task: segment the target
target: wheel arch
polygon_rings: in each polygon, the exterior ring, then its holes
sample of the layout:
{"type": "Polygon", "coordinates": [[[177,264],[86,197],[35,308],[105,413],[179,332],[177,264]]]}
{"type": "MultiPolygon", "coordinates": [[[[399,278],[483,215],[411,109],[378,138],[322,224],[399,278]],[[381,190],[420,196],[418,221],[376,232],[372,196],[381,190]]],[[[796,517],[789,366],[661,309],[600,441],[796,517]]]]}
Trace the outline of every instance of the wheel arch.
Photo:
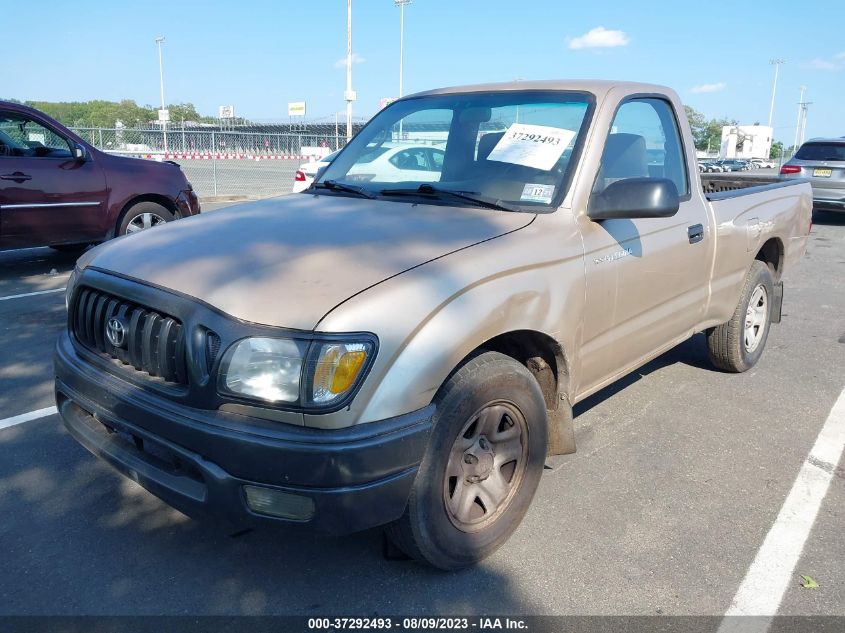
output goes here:
{"type": "Polygon", "coordinates": [[[570,380],[570,367],[567,355],[559,342],[547,334],[533,330],[522,329],[509,331],[498,335],[478,345],[457,364],[441,384],[441,388],[458,369],[479,354],[488,351],[496,351],[513,359],[527,368],[539,385],[546,405],[548,418],[548,455],[566,454],[575,452],[575,447],[572,409],[569,398],[570,380]]]}
{"type": "Polygon", "coordinates": [[[783,271],[784,259],[784,246],[782,241],[776,237],[771,237],[760,248],[756,254],[754,259],[762,262],[768,265],[776,282],[779,281],[783,271]]]}
{"type": "Polygon", "coordinates": [[[121,207],[110,227],[107,239],[110,239],[116,236],[118,228],[123,220],[127,212],[134,206],[140,203],[147,202],[152,202],[162,206],[173,214],[175,218],[179,219],[181,215],[174,200],[165,195],[152,193],[147,193],[134,196],[125,202],[121,207]]]}

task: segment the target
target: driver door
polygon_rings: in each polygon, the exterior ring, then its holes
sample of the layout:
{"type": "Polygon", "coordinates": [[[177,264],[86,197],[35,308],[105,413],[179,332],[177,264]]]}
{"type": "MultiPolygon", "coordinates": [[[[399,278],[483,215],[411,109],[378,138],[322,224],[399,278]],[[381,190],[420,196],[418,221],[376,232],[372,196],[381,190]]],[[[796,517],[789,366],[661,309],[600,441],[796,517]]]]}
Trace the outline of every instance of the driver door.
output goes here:
{"type": "Polygon", "coordinates": [[[73,157],[74,143],[43,122],[30,115],[21,112],[0,110],[0,245],[4,248],[17,248],[64,243],[76,243],[101,240],[106,232],[103,222],[106,211],[107,190],[103,172],[90,155],[79,161],[73,157]]]}
{"type": "Polygon", "coordinates": [[[585,217],[582,229],[586,259],[587,298],[582,349],[582,391],[587,391],[691,334],[693,329],[702,319],[708,296],[714,239],[703,200],[692,193],[684,146],[673,108],[669,102],[658,98],[633,98],[620,105],[605,143],[602,164],[593,189],[594,195],[615,181],[633,178],[672,179],[679,193],[679,209],[674,216],[665,218],[643,218],[591,221],[585,217]]]}

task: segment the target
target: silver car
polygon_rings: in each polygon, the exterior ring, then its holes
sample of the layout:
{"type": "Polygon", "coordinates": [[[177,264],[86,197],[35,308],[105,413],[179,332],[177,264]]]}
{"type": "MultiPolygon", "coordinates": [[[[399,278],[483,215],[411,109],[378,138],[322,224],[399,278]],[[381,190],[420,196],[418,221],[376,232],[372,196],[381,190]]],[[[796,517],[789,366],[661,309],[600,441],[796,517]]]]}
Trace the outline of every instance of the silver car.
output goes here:
{"type": "Polygon", "coordinates": [[[814,207],[822,209],[840,211],[845,211],[845,137],[832,139],[813,139],[803,144],[793,158],[783,165],[780,171],[780,179],[808,178],[812,184],[814,207]]]}

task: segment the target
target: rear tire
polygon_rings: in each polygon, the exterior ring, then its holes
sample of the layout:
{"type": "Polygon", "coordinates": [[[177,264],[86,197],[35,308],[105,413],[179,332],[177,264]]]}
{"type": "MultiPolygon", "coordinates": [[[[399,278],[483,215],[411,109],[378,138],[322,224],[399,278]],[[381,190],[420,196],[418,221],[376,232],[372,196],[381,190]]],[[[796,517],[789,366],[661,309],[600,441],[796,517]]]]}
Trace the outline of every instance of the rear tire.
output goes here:
{"type": "Polygon", "coordinates": [[[117,234],[119,236],[159,226],[174,220],[176,216],[163,206],[154,202],[144,201],[136,204],[129,208],[124,214],[118,227],[117,234]]]}
{"type": "Polygon", "coordinates": [[[759,260],[754,260],[746,276],[740,300],[730,321],[706,332],[710,360],[716,367],[725,371],[738,373],[746,371],[755,365],[761,356],[766,343],[770,327],[772,301],[774,284],[772,274],[768,266],[759,260]]]}
{"type": "Polygon", "coordinates": [[[538,383],[525,367],[509,357],[496,352],[485,352],[473,358],[452,375],[435,397],[436,409],[432,434],[404,513],[400,519],[386,527],[388,538],[407,555],[440,569],[453,570],[474,564],[500,547],[518,527],[530,504],[542,475],[547,449],[547,417],[545,403],[538,383]]]}

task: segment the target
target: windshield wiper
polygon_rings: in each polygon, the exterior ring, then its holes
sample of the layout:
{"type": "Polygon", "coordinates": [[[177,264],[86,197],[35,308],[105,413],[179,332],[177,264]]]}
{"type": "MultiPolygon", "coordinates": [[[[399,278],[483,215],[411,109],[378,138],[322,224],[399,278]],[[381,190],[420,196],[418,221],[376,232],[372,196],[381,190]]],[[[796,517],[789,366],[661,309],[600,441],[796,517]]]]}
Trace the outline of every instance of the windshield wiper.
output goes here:
{"type": "Polygon", "coordinates": [[[384,189],[379,193],[384,196],[425,196],[440,197],[447,196],[470,202],[476,205],[492,209],[513,212],[518,210],[505,204],[498,200],[483,196],[477,192],[465,191],[460,191],[438,188],[425,183],[414,189],[384,189]]]}
{"type": "Polygon", "coordinates": [[[370,199],[374,199],[376,196],[363,188],[338,182],[334,180],[326,180],[313,183],[310,188],[315,189],[324,189],[355,194],[370,199]]]}

